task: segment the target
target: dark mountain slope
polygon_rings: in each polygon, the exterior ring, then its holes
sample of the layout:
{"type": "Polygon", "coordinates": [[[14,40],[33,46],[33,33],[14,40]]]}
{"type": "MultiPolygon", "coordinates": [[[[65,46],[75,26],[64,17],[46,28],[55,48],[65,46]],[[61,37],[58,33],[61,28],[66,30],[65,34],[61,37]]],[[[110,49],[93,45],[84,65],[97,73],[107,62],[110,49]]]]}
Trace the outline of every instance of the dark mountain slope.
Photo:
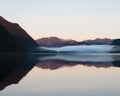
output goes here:
{"type": "Polygon", "coordinates": [[[14,39],[16,39],[24,45],[22,46],[24,46],[28,49],[30,50],[31,49],[35,48],[39,46],[26,32],[26,31],[21,28],[18,24],[9,22],[2,17],[0,15],[0,24],[11,34],[16,38],[14,39]]]}
{"type": "Polygon", "coordinates": [[[0,53],[19,53],[27,51],[26,50],[26,49],[18,40],[13,37],[15,36],[12,36],[0,23],[0,53]]]}

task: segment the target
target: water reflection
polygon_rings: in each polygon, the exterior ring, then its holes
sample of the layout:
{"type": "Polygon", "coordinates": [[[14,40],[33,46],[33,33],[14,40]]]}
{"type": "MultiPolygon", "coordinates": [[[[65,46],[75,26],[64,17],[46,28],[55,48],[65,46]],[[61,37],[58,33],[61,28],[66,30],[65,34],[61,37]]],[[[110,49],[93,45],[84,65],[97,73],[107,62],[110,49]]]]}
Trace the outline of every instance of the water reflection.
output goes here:
{"type": "Polygon", "coordinates": [[[35,66],[38,61],[33,57],[35,56],[30,56],[27,54],[18,54],[20,55],[16,54],[11,54],[13,55],[8,54],[6,55],[0,55],[0,90],[4,89],[5,87],[11,84],[17,84],[30,70],[35,66]]]}
{"type": "Polygon", "coordinates": [[[0,57],[0,90],[2,90],[6,87],[12,84],[17,84],[34,66],[38,66],[36,67],[44,69],[49,69],[53,70],[58,69],[64,67],[72,67],[78,65],[93,66],[99,68],[101,67],[106,68],[115,66],[116,67],[120,67],[120,55],[116,54],[58,54],[56,55],[52,54],[48,55],[32,54],[14,54],[10,55],[10,54],[5,55],[1,54],[0,57]]]}

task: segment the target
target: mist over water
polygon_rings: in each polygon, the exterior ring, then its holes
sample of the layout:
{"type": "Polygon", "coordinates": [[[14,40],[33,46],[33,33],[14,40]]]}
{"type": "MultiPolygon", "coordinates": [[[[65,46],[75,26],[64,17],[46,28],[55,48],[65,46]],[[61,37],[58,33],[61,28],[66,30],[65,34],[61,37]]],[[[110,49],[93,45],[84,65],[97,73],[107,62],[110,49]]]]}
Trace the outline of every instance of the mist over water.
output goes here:
{"type": "Polygon", "coordinates": [[[77,45],[73,46],[67,46],[55,48],[53,47],[47,48],[49,47],[40,47],[37,49],[41,49],[42,48],[43,49],[55,51],[60,52],[75,53],[104,53],[115,52],[119,52],[120,50],[120,46],[108,45],[77,45]]]}

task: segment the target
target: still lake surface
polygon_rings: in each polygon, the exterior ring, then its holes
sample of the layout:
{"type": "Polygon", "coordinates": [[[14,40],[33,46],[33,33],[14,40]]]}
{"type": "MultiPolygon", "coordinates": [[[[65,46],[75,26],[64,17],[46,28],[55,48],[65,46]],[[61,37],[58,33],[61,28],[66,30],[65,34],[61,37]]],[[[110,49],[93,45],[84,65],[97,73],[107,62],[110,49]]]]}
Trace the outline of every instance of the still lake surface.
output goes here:
{"type": "Polygon", "coordinates": [[[45,56],[38,54],[33,54],[17,56],[1,56],[2,60],[0,60],[0,63],[6,65],[1,67],[2,72],[1,70],[0,89],[0,96],[120,96],[120,54],[112,54],[114,53],[109,54],[105,53],[106,54],[100,53],[98,54],[94,53],[78,54],[74,54],[70,53],[72,54],[61,54],[45,56]],[[14,67],[10,67],[10,64],[14,65],[17,64],[17,66],[13,68],[14,67]],[[8,71],[6,73],[6,70],[10,70],[8,71]]]}

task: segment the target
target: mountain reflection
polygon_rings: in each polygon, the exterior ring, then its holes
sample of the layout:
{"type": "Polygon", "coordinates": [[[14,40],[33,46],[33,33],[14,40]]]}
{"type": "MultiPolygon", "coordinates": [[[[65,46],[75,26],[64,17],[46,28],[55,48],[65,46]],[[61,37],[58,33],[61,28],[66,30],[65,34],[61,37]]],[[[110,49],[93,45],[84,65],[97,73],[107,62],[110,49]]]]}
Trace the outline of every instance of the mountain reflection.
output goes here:
{"type": "Polygon", "coordinates": [[[0,90],[4,89],[5,87],[11,84],[17,84],[30,70],[35,66],[38,61],[33,57],[35,56],[30,56],[27,54],[8,54],[4,55],[0,55],[0,90]]]}
{"type": "Polygon", "coordinates": [[[87,54],[60,54],[52,56],[46,56],[42,58],[36,58],[38,59],[42,62],[39,62],[36,66],[43,69],[49,69],[53,70],[58,69],[64,67],[70,67],[78,65],[82,65],[86,66],[90,67],[88,66],[93,66],[97,68],[103,67],[104,68],[112,67],[113,66],[120,67],[120,55],[116,54],[102,54],[104,53],[100,54],[89,53],[87,54]]]}
{"type": "Polygon", "coordinates": [[[120,55],[114,54],[80,54],[74,54],[70,53],[72,54],[52,54],[48,55],[44,54],[40,55],[41,54],[8,54],[6,55],[0,54],[0,90],[2,90],[7,86],[13,84],[17,84],[31,69],[35,66],[39,67],[38,68],[54,70],[57,69],[64,67],[72,67],[78,65],[93,66],[98,68],[102,67],[106,68],[114,66],[119,67],[120,67],[120,55]]]}

